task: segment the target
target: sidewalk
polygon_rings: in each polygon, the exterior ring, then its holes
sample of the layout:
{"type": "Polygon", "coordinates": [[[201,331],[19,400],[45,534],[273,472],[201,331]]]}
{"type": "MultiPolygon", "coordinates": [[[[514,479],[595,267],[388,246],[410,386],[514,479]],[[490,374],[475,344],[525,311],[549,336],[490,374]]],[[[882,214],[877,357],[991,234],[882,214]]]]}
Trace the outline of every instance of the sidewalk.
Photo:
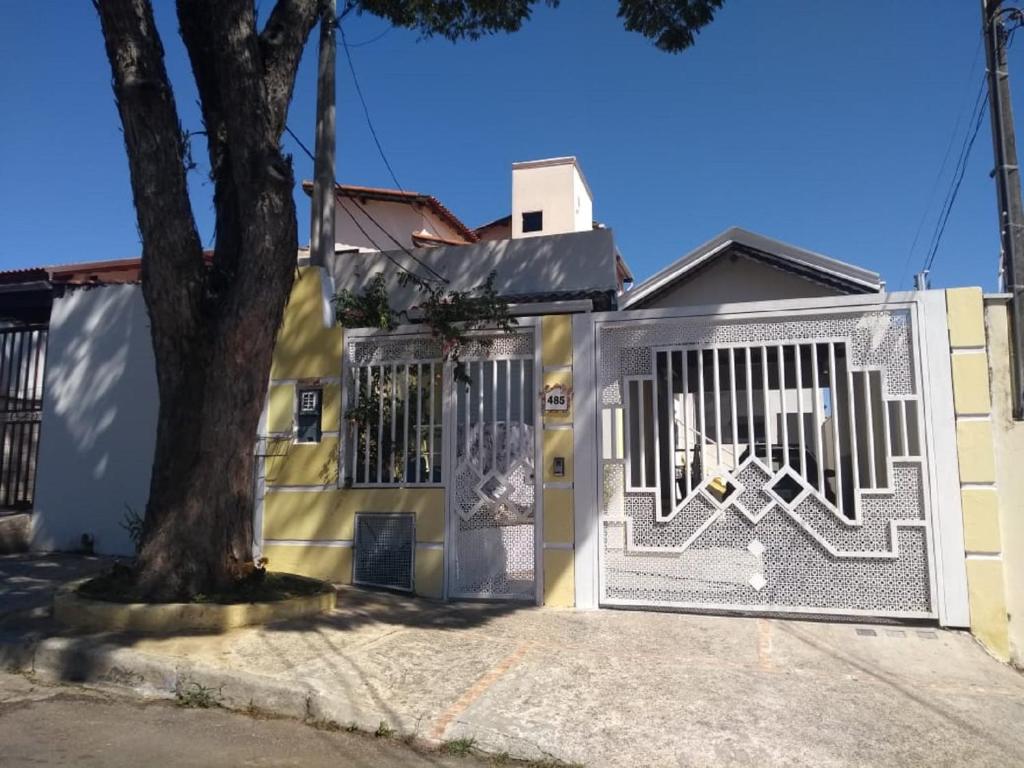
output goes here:
{"type": "Polygon", "coordinates": [[[224,705],[375,728],[382,719],[400,731],[436,741],[473,737],[479,747],[531,759],[551,757],[592,766],[769,765],[843,766],[864,765],[1024,765],[1024,677],[989,658],[968,635],[927,628],[822,623],[617,611],[578,612],[479,604],[446,605],[345,588],[336,611],[318,619],[207,636],[157,638],[52,636],[39,642],[21,637],[21,662],[13,661],[19,637],[9,634],[0,654],[8,664],[33,665],[38,675],[120,685],[165,697],[182,682],[217,690],[224,705]]]}

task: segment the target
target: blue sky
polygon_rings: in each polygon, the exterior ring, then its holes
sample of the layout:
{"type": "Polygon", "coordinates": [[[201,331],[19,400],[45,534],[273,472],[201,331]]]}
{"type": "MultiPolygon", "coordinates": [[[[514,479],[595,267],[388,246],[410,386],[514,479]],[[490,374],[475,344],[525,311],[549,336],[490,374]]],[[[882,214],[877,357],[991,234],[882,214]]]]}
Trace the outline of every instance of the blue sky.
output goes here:
{"type": "MultiPolygon", "coordinates": [[[[641,36],[623,31],[614,0],[564,0],[557,11],[540,6],[520,33],[454,45],[394,29],[366,45],[388,26],[376,17],[352,17],[345,26],[355,65],[381,141],[403,187],[434,194],[472,226],[508,213],[512,161],[571,154],[579,158],[595,195],[595,216],[613,228],[620,248],[640,279],[732,224],[880,271],[892,288],[904,287],[923,262],[984,69],[978,3],[971,0],[873,0],[863,3],[810,0],[731,0],[690,51],[677,55],[662,54],[641,36]],[[952,135],[954,144],[944,174],[937,176],[952,135]]],[[[123,145],[97,18],[89,2],[7,3],[0,49],[0,142],[4,157],[0,180],[0,268],[128,257],[140,253],[123,145]]],[[[996,287],[998,244],[988,120],[983,124],[935,263],[932,284],[996,287]]],[[[338,177],[341,181],[390,187],[391,180],[372,142],[343,56],[339,56],[338,177]]],[[[170,0],[154,0],[183,125],[201,130],[192,81],[170,0]]],[[[314,44],[306,50],[291,109],[290,126],[311,143],[315,94],[314,44]]],[[[202,147],[197,147],[198,170],[192,175],[193,205],[204,240],[212,238],[211,191],[202,147]]],[[[1024,57],[1011,50],[1015,105],[1024,119],[1024,57]]],[[[299,179],[311,177],[311,163],[286,136],[299,179]]],[[[308,201],[297,192],[301,242],[308,240],[308,201]]],[[[260,0],[265,17],[272,0],[260,0]]]]}

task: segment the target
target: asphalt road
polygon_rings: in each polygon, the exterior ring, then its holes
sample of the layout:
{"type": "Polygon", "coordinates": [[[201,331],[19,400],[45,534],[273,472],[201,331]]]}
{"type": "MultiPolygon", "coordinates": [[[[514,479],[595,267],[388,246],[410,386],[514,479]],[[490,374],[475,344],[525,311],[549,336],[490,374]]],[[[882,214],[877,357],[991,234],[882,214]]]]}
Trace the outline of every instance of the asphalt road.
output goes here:
{"type": "Polygon", "coordinates": [[[261,720],[217,709],[189,709],[166,702],[145,702],[115,697],[71,686],[41,686],[23,677],[0,673],[0,764],[6,768],[53,766],[136,768],[143,766],[222,766],[371,768],[456,766],[474,768],[494,763],[470,757],[454,757],[415,751],[400,741],[349,732],[321,730],[288,720],[261,720]]]}

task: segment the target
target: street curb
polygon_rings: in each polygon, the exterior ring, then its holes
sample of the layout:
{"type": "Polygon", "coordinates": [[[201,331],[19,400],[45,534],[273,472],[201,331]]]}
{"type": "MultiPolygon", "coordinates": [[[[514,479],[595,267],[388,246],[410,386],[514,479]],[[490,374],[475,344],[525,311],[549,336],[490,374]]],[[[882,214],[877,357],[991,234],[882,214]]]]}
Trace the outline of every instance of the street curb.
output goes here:
{"type": "Polygon", "coordinates": [[[57,637],[41,638],[0,636],[0,668],[18,673],[30,673],[47,682],[68,682],[107,689],[122,689],[147,698],[174,699],[179,691],[206,690],[219,707],[252,715],[290,718],[329,728],[355,727],[373,734],[382,724],[398,733],[415,735],[418,741],[436,746],[435,742],[418,732],[419,722],[357,704],[346,697],[322,690],[310,680],[285,681],[251,673],[231,670],[183,659],[168,659],[112,644],[96,637],[72,638],[57,637]]]}

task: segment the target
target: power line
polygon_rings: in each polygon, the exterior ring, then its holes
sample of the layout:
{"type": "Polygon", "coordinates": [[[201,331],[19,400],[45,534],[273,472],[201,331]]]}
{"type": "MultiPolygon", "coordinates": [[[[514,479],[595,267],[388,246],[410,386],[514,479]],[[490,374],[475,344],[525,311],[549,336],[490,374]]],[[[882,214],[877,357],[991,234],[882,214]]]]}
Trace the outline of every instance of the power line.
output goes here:
{"type": "MultiPolygon", "coordinates": [[[[353,199],[353,201],[368,218],[394,243],[413,261],[432,275],[438,280],[446,285],[450,281],[414,254],[381,225],[378,221],[353,199]]],[[[431,280],[423,278],[400,264],[370,236],[350,211],[342,203],[340,207],[346,212],[369,242],[398,268],[419,280],[428,282],[431,280]]],[[[311,160],[315,162],[315,155],[286,124],[285,130],[311,160]]]]}
{"type": "Polygon", "coordinates": [[[361,103],[367,124],[380,156],[397,188],[404,191],[384,151],[372,121],[368,107],[358,79],[342,25],[339,20],[337,27],[345,55],[352,77],[356,92],[361,103]]]}
{"type": "Polygon", "coordinates": [[[387,27],[384,31],[373,37],[361,42],[347,45],[350,48],[360,48],[371,44],[381,39],[394,29],[394,25],[392,24],[387,27]]]}
{"type": "Polygon", "coordinates": [[[971,151],[983,121],[987,106],[987,85],[982,87],[979,94],[973,131],[965,139],[954,175],[954,180],[947,196],[943,211],[936,223],[936,229],[932,239],[932,244],[925,261],[923,269],[928,271],[932,269],[940,244],[958,194],[962,182],[965,175],[971,151]]]}
{"type": "MultiPolygon", "coordinates": [[[[957,137],[960,133],[960,126],[965,116],[972,114],[968,110],[971,102],[967,101],[959,111],[938,171],[935,177],[928,195],[926,205],[922,213],[904,263],[903,270],[898,285],[902,287],[905,283],[914,255],[918,243],[941,180],[945,172],[947,164],[957,137]]],[[[967,80],[969,89],[969,84],[973,79],[982,50],[983,36],[979,34],[978,44],[976,48],[967,80]]],[[[982,72],[981,87],[984,88],[985,76],[982,72]]],[[[970,94],[968,89],[964,95],[970,94]]]]}

